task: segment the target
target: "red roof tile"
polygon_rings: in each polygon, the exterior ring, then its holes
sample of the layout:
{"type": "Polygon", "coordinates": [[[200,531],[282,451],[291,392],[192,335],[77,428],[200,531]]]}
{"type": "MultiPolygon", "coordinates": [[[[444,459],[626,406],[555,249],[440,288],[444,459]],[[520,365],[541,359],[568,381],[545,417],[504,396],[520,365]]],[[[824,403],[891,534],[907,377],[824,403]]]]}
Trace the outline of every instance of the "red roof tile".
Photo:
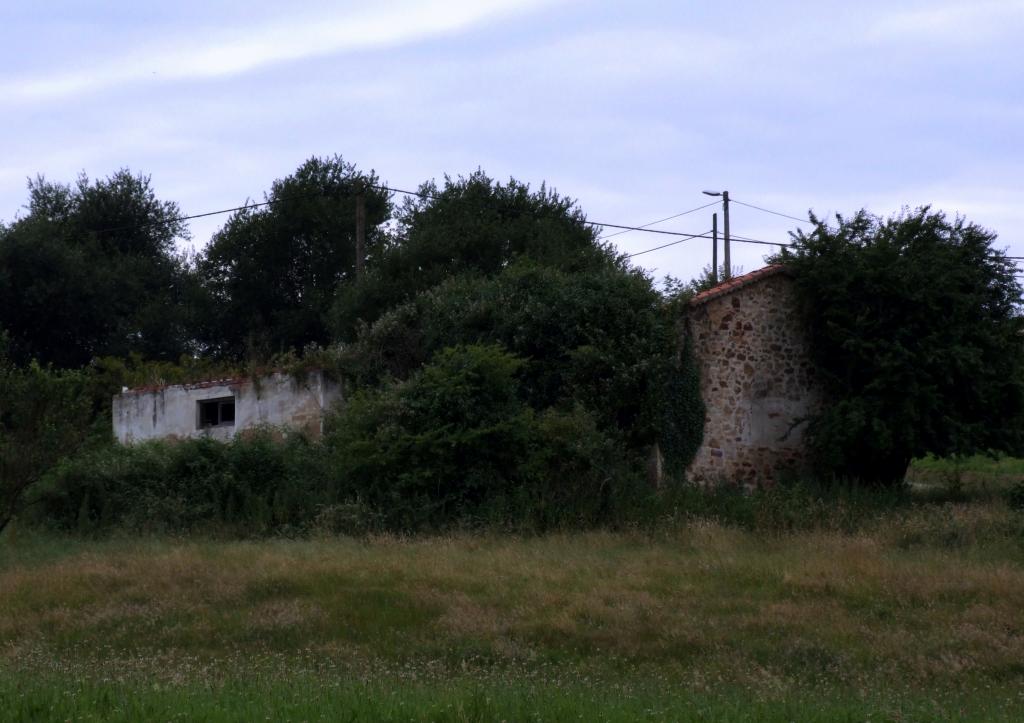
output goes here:
{"type": "Polygon", "coordinates": [[[779,264],[773,264],[743,275],[732,278],[722,282],[711,288],[697,294],[689,302],[691,306],[697,306],[719,297],[733,292],[748,285],[781,273],[791,273],[786,266],[779,264]]]}

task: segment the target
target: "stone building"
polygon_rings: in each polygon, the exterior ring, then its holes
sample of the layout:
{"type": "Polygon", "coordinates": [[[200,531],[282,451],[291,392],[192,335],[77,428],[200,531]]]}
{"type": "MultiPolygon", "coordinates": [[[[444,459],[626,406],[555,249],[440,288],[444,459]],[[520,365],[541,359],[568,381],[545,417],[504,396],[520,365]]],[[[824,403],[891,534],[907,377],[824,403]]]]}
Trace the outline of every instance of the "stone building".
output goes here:
{"type": "Polygon", "coordinates": [[[820,407],[822,397],[808,353],[806,333],[796,312],[793,284],[786,268],[774,265],[728,280],[693,297],[688,310],[687,331],[691,336],[701,376],[701,392],[706,408],[704,440],[687,474],[694,481],[706,483],[730,482],[756,484],[775,481],[784,469],[799,470],[806,461],[803,439],[807,417],[820,407]]]}
{"type": "Polygon", "coordinates": [[[113,398],[113,426],[116,439],[125,444],[157,438],[174,439],[206,436],[223,441],[261,424],[300,430],[315,437],[321,435],[324,413],[341,398],[340,387],[320,371],[294,375],[277,372],[258,378],[234,378],[179,385],[169,385],[126,390],[113,398]]]}

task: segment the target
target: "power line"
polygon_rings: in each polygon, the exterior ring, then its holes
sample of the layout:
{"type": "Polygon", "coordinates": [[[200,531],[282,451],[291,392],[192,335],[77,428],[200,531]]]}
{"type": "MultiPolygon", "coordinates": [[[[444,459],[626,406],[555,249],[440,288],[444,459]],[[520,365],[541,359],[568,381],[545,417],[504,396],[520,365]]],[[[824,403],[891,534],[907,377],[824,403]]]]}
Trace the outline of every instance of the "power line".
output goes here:
{"type": "MultiPolygon", "coordinates": [[[[309,198],[335,196],[347,197],[357,194],[356,190],[338,190],[331,191],[322,190],[314,193],[302,194],[255,203],[248,203],[244,205],[161,220],[96,230],[95,233],[107,233],[179,222],[248,210],[268,206],[287,201],[309,198]]],[[[678,231],[671,231],[648,228],[650,226],[697,211],[719,203],[715,201],[641,226],[634,226],[594,221],[581,221],[581,223],[592,227],[611,228],[620,230],[602,239],[634,231],[646,233],[679,237],[679,241],[625,256],[630,258],[664,248],[692,238],[706,237],[710,231],[697,234],[678,231]]],[[[382,184],[365,184],[366,188],[434,200],[438,200],[441,196],[422,191],[412,191],[382,184]]],[[[777,246],[790,245],[733,235],[730,239],[743,243],[777,246]]],[[[750,205],[739,201],[734,202],[750,205]]]]}
{"type": "Polygon", "coordinates": [[[742,236],[731,234],[729,240],[745,243],[764,245],[791,247],[795,245],[792,243],[787,243],[775,242],[759,239],[754,239],[742,236]]]}
{"type": "MultiPolygon", "coordinates": [[[[700,206],[671,216],[639,226],[638,229],[645,229],[651,226],[689,214],[718,204],[718,201],[714,201],[700,206]]],[[[624,230],[604,236],[600,240],[605,240],[629,232],[628,230],[624,230]]]]}
{"type": "Polygon", "coordinates": [[[673,236],[690,238],[703,235],[704,234],[692,234],[684,232],[669,231],[622,225],[598,222],[583,221],[582,223],[589,225],[622,229],[629,231],[639,231],[647,233],[658,234],[673,236]]]}
{"type": "Polygon", "coordinates": [[[248,203],[241,206],[189,215],[174,217],[174,218],[96,230],[92,233],[109,233],[118,231],[162,225],[246,210],[267,206],[287,201],[318,197],[325,197],[334,195],[347,196],[354,195],[354,192],[345,192],[341,193],[335,192],[320,191],[312,193],[292,195],[284,198],[279,198],[268,201],[256,203],[248,203]]]}
{"type": "MultiPolygon", "coordinates": [[[[692,234],[681,232],[668,231],[646,228],[660,221],[642,226],[633,226],[594,221],[581,221],[584,225],[609,228],[622,229],[621,233],[632,231],[638,231],[649,233],[684,237],[689,238],[696,237],[703,234],[692,234]]],[[[437,200],[439,196],[423,192],[412,191],[381,185],[371,185],[371,187],[386,191],[425,198],[433,200],[437,200]]],[[[677,215],[683,215],[699,209],[697,208],[677,215]]],[[[700,207],[705,208],[709,205],[713,205],[717,202],[700,207]]]]}
{"type": "MultiPolygon", "coordinates": [[[[647,227],[675,218],[718,204],[720,201],[713,201],[707,204],[640,226],[630,226],[608,223],[586,221],[582,222],[587,225],[623,229],[615,233],[601,238],[601,240],[632,231],[641,231],[647,233],[661,234],[682,237],[679,241],[625,256],[629,258],[673,245],[691,238],[707,237],[711,230],[698,234],[651,229],[647,227]]],[[[387,191],[431,199],[437,199],[436,195],[399,189],[382,185],[372,185],[372,187],[387,191]]],[[[792,246],[793,244],[787,244],[732,235],[730,239],[745,243],[775,246],[792,246]]],[[[759,210],[768,210],[757,207],[753,207],[759,210]]],[[[750,205],[742,202],[737,202],[746,205],[750,205]]]]}
{"type": "MultiPolygon", "coordinates": [[[[312,197],[337,195],[346,196],[354,195],[357,191],[333,192],[322,191],[314,193],[297,195],[234,207],[150,222],[95,230],[95,233],[108,233],[118,231],[172,223],[242,211],[267,206],[286,201],[312,197]]],[[[675,236],[691,237],[699,235],[659,230],[641,227],[591,221],[581,221],[585,225],[596,227],[604,227],[622,229],[621,234],[630,231],[637,231],[675,236]]],[[[439,199],[439,195],[416,191],[411,191],[379,184],[366,184],[366,187],[388,192],[420,197],[431,200],[439,199]]]]}
{"type": "Polygon", "coordinates": [[[711,229],[701,234],[693,234],[669,243],[642,251],[626,255],[625,258],[631,258],[658,250],[673,246],[693,238],[711,238],[707,234],[711,233],[711,229]]]}
{"type": "Polygon", "coordinates": [[[767,213],[778,216],[794,220],[806,224],[812,223],[808,220],[797,217],[787,214],[775,211],[751,204],[741,201],[735,199],[730,197],[730,202],[735,203],[767,213]]]}

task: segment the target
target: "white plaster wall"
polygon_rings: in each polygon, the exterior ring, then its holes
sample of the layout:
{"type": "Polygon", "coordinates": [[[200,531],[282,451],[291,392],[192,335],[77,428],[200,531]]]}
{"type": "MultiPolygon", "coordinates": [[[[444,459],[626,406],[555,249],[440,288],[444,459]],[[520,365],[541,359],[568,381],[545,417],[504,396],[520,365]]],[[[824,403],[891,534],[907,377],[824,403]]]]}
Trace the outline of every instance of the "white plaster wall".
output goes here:
{"type": "Polygon", "coordinates": [[[300,377],[282,373],[275,373],[259,379],[237,379],[127,391],[112,398],[113,430],[118,440],[125,444],[160,438],[209,437],[225,441],[237,434],[258,425],[269,425],[300,429],[314,436],[321,434],[323,414],[335,403],[341,400],[340,387],[321,372],[313,372],[300,377]],[[200,428],[198,422],[198,402],[227,397],[235,397],[235,425],[200,428]]]}

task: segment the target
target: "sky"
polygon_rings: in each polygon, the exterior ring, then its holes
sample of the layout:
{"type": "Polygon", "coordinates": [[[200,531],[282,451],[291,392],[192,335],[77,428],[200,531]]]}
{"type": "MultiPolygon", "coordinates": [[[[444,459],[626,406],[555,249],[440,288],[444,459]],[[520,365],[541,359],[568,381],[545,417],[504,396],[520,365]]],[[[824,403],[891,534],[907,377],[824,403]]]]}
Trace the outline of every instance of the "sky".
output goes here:
{"type": "MultiPolygon", "coordinates": [[[[592,222],[642,225],[712,202],[701,190],[728,190],[734,200],[796,217],[851,215],[862,207],[882,216],[926,204],[996,231],[997,247],[1024,254],[1024,0],[805,2],[615,2],[571,0],[483,0],[265,3],[182,0],[166,3],[7,0],[0,10],[0,221],[24,214],[27,179],[42,174],[52,181],[71,182],[81,173],[102,178],[123,167],[150,175],[157,194],[192,215],[261,199],[274,180],[288,175],[310,156],[340,155],[397,188],[414,189],[423,181],[485,170],[492,177],[547,185],[576,200],[592,222]]],[[[632,258],[655,276],[695,277],[711,260],[710,241],[694,239],[632,258]]],[[[800,222],[733,203],[730,228],[735,235],[783,243],[800,222]]],[[[608,239],[630,255],[673,241],[673,237],[633,231],[608,239]]],[[[697,234],[711,229],[710,206],[652,227],[697,234]]],[[[746,272],[758,268],[771,247],[734,243],[732,263],[746,272]]],[[[201,248],[227,216],[191,221],[192,247],[201,248]]]]}

